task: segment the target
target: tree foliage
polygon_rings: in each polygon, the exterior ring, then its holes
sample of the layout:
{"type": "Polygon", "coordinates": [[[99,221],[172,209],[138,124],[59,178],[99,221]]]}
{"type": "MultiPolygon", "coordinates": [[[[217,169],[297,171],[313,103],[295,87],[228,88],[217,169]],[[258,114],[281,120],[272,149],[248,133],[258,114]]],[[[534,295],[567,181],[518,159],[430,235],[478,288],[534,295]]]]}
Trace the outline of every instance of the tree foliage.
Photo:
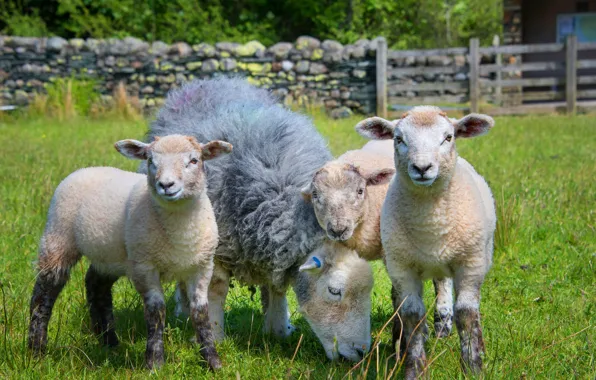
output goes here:
{"type": "Polygon", "coordinates": [[[267,45],[280,41],[292,41],[301,35],[311,35],[322,39],[331,38],[347,44],[362,38],[385,36],[393,48],[422,48],[456,46],[465,46],[470,37],[480,37],[484,43],[490,43],[494,35],[501,33],[502,13],[502,0],[147,0],[0,0],[0,29],[5,33],[23,35],[58,35],[68,37],[92,37],[99,38],[133,36],[148,40],[199,42],[235,41],[242,42],[256,39],[267,45]]]}

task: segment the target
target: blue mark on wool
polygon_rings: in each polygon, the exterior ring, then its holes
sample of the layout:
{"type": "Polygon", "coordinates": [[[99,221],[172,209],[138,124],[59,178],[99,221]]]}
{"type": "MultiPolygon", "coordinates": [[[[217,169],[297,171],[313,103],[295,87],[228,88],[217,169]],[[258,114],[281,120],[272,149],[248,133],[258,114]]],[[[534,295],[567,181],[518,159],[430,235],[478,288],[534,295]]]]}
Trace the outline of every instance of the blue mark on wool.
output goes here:
{"type": "Polygon", "coordinates": [[[320,260],[317,257],[313,256],[312,258],[315,263],[317,268],[321,268],[322,265],[320,260]]]}

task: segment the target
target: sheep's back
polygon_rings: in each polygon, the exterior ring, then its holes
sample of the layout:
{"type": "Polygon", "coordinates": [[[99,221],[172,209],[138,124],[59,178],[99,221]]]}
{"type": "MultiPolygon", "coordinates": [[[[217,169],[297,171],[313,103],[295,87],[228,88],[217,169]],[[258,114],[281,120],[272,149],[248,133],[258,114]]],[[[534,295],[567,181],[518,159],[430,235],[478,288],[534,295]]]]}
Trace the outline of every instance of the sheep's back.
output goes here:
{"type": "Polygon", "coordinates": [[[80,170],[72,174],[63,181],[56,193],[56,214],[67,216],[72,224],[77,249],[99,267],[106,265],[112,266],[121,264],[119,272],[123,272],[126,255],[124,240],[125,210],[127,200],[131,190],[136,183],[146,180],[145,176],[108,167],[95,167],[80,170]]]}
{"type": "Polygon", "coordinates": [[[276,100],[268,91],[254,87],[240,79],[218,79],[192,82],[170,93],[165,104],[150,127],[148,137],[176,134],[193,135],[200,141],[223,140],[231,143],[234,147],[232,154],[205,163],[208,179],[209,196],[213,204],[220,233],[220,245],[217,256],[238,271],[243,271],[248,282],[257,282],[256,277],[267,276],[275,278],[273,282],[280,282],[288,269],[307,256],[317,242],[314,236],[322,235],[311,208],[300,204],[300,189],[309,183],[314,172],[332,158],[323,139],[308,118],[277,105],[276,100]]]}

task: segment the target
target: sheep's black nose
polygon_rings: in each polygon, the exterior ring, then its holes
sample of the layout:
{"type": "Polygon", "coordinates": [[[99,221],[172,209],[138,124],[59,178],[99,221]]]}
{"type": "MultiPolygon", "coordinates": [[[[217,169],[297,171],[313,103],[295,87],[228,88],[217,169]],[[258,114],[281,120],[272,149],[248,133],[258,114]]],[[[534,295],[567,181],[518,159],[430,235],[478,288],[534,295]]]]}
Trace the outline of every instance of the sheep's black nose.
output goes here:
{"type": "Polygon", "coordinates": [[[330,225],[329,224],[327,229],[330,236],[337,239],[341,238],[348,229],[348,227],[333,227],[330,225]]]}
{"type": "Polygon", "coordinates": [[[167,190],[173,186],[174,184],[174,182],[161,182],[161,181],[157,184],[165,190],[167,190]]]}
{"type": "Polygon", "coordinates": [[[412,164],[412,168],[418,173],[421,175],[424,175],[432,166],[432,164],[428,164],[423,166],[421,165],[412,164]]]}
{"type": "Polygon", "coordinates": [[[363,349],[359,348],[355,348],[355,351],[361,356],[359,357],[363,357],[365,353],[365,351],[363,349]]]}

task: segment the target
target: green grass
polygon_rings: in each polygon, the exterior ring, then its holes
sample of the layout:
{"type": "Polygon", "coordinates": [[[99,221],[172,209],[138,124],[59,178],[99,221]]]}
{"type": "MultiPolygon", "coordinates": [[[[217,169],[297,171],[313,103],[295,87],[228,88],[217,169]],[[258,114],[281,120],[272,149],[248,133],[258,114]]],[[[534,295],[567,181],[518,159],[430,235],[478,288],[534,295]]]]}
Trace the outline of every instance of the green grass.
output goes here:
{"type": "MultiPolygon", "coordinates": [[[[596,128],[593,117],[550,117],[499,118],[493,131],[487,136],[458,143],[459,150],[490,183],[497,201],[499,224],[494,264],[483,287],[481,308],[486,348],[485,372],[488,378],[571,378],[594,379],[596,375],[596,184],[596,128]]],[[[146,123],[80,120],[59,122],[45,119],[19,119],[0,123],[0,378],[69,378],[146,377],[149,373],[144,367],[145,330],[141,300],[127,280],[120,280],[114,288],[117,331],[122,344],[114,350],[101,349],[90,331],[88,312],[85,305],[83,276],[88,265],[84,260],[74,268],[71,280],[57,301],[49,332],[49,354],[42,359],[32,358],[26,348],[28,305],[34,280],[33,264],[51,196],[56,185],[69,173],[80,167],[95,165],[108,165],[134,170],[137,163],[124,159],[111,146],[121,138],[142,138],[146,123]]],[[[229,294],[226,317],[228,338],[218,347],[225,366],[221,378],[326,378],[343,378],[352,368],[352,363],[327,361],[323,350],[303,318],[297,313],[293,293],[290,298],[293,322],[300,330],[285,341],[262,335],[258,293],[252,300],[249,290],[237,284],[229,294]]],[[[169,300],[165,340],[167,365],[151,375],[158,377],[209,377],[195,347],[188,342],[193,330],[187,323],[177,321],[172,317],[173,303],[169,300]]],[[[444,340],[428,339],[427,350],[432,378],[453,379],[461,376],[457,333],[444,340]]],[[[328,139],[335,155],[365,142],[352,130],[357,120],[332,121],[317,115],[316,124],[328,139]]],[[[374,263],[375,281],[372,315],[373,339],[392,314],[388,279],[381,263],[374,263]]],[[[380,345],[371,355],[369,378],[383,377],[393,366],[389,329],[380,334],[380,345]]],[[[431,287],[427,286],[426,302],[431,314],[433,298],[431,287]]],[[[355,378],[364,373],[361,367],[350,373],[355,378]]],[[[174,290],[171,284],[166,287],[168,298],[174,290]]]]}

